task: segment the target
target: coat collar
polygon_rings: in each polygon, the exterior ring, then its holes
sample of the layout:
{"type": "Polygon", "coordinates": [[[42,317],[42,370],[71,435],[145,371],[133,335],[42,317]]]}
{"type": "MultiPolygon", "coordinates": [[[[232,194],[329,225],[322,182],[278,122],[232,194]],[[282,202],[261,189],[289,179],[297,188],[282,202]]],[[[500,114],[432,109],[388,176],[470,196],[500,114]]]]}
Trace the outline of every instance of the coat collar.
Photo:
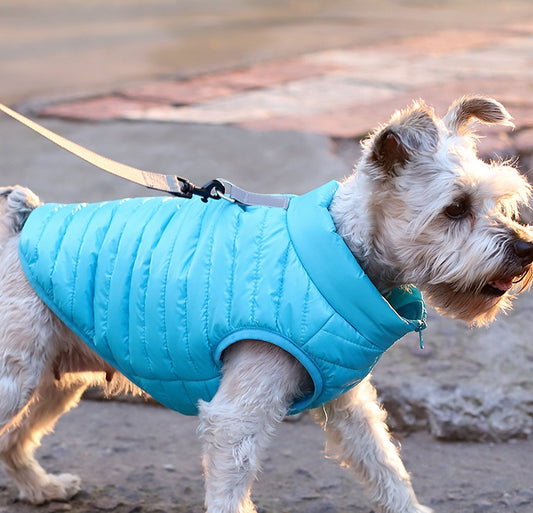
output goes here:
{"type": "Polygon", "coordinates": [[[374,286],[336,230],[328,208],[339,186],[338,182],[332,181],[304,195],[291,198],[287,214],[287,220],[289,233],[299,259],[316,286],[332,307],[351,325],[372,343],[385,350],[397,340],[409,332],[425,329],[426,309],[420,292],[413,286],[394,289],[386,300],[374,286]]]}

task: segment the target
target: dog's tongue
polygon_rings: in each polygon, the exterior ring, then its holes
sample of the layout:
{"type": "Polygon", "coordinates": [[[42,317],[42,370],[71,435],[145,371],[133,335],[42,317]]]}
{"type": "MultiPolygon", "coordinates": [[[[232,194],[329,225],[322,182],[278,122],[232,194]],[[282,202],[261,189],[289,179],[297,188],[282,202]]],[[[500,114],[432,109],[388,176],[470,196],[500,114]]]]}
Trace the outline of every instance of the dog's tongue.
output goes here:
{"type": "Polygon", "coordinates": [[[502,291],[507,291],[511,289],[513,285],[513,279],[512,278],[508,279],[496,280],[492,282],[492,285],[496,288],[502,291]]]}

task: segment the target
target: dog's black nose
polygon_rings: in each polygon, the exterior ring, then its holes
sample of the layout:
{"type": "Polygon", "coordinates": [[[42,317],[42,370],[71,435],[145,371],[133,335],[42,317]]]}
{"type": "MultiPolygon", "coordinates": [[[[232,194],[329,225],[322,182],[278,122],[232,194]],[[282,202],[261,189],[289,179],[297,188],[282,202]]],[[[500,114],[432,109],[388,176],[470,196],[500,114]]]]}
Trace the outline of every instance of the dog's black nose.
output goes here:
{"type": "Polygon", "coordinates": [[[526,265],[533,262],[533,243],[526,241],[522,239],[516,239],[512,244],[513,249],[516,255],[521,261],[522,265],[526,265]]]}

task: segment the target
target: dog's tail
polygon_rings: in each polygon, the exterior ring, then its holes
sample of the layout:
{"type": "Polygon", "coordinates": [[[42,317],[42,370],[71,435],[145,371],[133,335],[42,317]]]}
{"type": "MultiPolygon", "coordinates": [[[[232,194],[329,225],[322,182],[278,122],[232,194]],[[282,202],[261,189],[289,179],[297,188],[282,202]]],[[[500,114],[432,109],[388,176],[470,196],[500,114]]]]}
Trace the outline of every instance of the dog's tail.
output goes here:
{"type": "Polygon", "coordinates": [[[0,225],[11,233],[15,234],[21,231],[23,226],[31,211],[42,203],[39,199],[30,189],[17,185],[9,187],[0,187],[0,225]]]}

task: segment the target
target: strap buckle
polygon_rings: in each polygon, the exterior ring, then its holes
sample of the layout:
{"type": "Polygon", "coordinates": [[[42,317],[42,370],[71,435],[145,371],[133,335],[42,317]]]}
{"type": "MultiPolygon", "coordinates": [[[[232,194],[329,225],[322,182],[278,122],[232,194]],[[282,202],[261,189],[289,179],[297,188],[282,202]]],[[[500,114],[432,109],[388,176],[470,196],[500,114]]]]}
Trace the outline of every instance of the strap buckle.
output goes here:
{"type": "Polygon", "coordinates": [[[167,180],[170,190],[170,194],[189,199],[194,195],[201,197],[203,202],[207,202],[210,199],[216,200],[223,199],[230,202],[248,206],[254,206],[254,205],[280,208],[287,209],[290,201],[290,196],[253,193],[240,188],[228,181],[220,178],[209,181],[200,188],[188,180],[178,176],[170,176],[167,180]]]}
{"type": "Polygon", "coordinates": [[[225,194],[225,187],[223,183],[218,180],[211,180],[201,187],[199,187],[187,179],[177,176],[172,176],[170,181],[168,179],[170,189],[168,192],[172,195],[189,199],[195,195],[200,196],[203,202],[207,202],[210,199],[220,199],[225,194]]]}

